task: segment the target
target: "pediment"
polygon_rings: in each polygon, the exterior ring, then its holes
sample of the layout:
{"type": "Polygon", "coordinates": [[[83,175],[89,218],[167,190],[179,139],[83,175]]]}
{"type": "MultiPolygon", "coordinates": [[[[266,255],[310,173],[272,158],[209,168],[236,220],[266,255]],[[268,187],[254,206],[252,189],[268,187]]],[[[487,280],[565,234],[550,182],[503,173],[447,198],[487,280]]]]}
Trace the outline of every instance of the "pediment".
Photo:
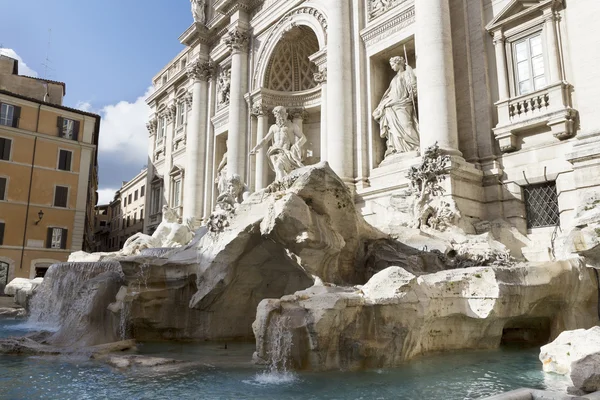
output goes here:
{"type": "Polygon", "coordinates": [[[174,176],[183,173],[184,169],[184,167],[180,165],[176,164],[174,164],[170,170],[169,175],[174,176]]]}
{"type": "Polygon", "coordinates": [[[152,179],[150,183],[151,185],[158,184],[162,184],[163,178],[161,175],[156,174],[153,179],[152,179]]]}
{"type": "Polygon", "coordinates": [[[490,32],[495,31],[507,26],[511,26],[516,24],[523,19],[530,19],[540,15],[544,9],[554,6],[554,5],[562,3],[562,0],[511,0],[508,4],[485,28],[490,32]]]}

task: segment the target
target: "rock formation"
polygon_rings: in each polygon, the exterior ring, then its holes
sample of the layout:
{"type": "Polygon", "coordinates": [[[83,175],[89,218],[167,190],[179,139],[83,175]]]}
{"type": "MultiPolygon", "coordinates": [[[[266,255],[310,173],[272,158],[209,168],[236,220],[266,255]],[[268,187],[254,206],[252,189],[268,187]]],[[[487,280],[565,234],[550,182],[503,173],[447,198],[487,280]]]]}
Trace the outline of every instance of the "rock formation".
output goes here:
{"type": "Polygon", "coordinates": [[[291,367],[302,369],[349,369],[391,367],[423,353],[446,350],[494,348],[504,341],[521,341],[541,344],[558,335],[562,330],[591,325],[595,319],[596,288],[591,272],[578,260],[535,265],[525,264],[509,267],[496,266],[449,270],[417,276],[399,267],[390,267],[374,275],[365,285],[352,287],[316,286],[279,299],[268,299],[261,302],[258,308],[256,321],[253,326],[257,343],[255,358],[258,362],[271,362],[273,357],[283,358],[271,345],[279,340],[273,335],[282,324],[292,336],[292,346],[286,356],[291,367]]]}

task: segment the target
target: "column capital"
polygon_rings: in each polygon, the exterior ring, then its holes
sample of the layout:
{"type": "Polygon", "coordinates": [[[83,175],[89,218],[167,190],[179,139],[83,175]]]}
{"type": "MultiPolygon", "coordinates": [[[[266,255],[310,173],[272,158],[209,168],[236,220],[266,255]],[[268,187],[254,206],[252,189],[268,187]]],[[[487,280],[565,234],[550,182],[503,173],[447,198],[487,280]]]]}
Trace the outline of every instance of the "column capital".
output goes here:
{"type": "Polygon", "coordinates": [[[251,111],[251,115],[258,118],[259,117],[268,115],[269,109],[266,105],[263,104],[262,100],[261,100],[254,102],[252,105],[251,111]]]}
{"type": "Polygon", "coordinates": [[[322,67],[324,68],[320,68],[318,72],[314,73],[313,78],[318,84],[321,84],[326,83],[327,79],[327,67],[322,67]]]}
{"type": "Polygon", "coordinates": [[[171,123],[175,119],[177,108],[175,104],[172,104],[168,106],[161,112],[160,116],[166,118],[167,123],[171,123]]]}
{"type": "Polygon", "coordinates": [[[209,61],[196,60],[190,64],[187,69],[187,74],[189,79],[193,80],[194,82],[202,80],[203,81],[208,81],[214,72],[213,62],[209,61]]]}
{"type": "Polygon", "coordinates": [[[184,104],[189,107],[192,105],[193,101],[193,95],[191,92],[187,92],[186,94],[181,97],[180,102],[184,104]]]}
{"type": "Polygon", "coordinates": [[[307,120],[309,115],[307,111],[303,108],[294,108],[289,110],[288,111],[289,115],[294,119],[298,119],[307,120]]]}
{"type": "Polygon", "coordinates": [[[494,32],[493,37],[493,42],[494,46],[501,44],[504,44],[506,40],[506,38],[501,30],[494,32]]]}
{"type": "Polygon", "coordinates": [[[225,43],[230,50],[234,53],[241,52],[245,52],[248,50],[249,40],[249,35],[244,31],[243,31],[238,28],[234,28],[235,29],[227,33],[230,36],[225,38],[225,43]]]}
{"type": "Polygon", "coordinates": [[[150,121],[146,124],[146,128],[147,128],[149,132],[149,136],[153,136],[156,135],[157,131],[157,125],[158,123],[156,118],[153,118],[149,120],[150,121]]]}

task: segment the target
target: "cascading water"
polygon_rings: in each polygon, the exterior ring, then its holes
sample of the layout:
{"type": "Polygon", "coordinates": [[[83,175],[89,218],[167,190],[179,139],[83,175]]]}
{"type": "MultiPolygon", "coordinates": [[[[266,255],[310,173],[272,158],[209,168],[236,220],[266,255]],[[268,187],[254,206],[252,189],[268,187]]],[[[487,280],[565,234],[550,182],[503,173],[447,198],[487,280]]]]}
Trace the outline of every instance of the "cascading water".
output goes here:
{"type": "Polygon", "coordinates": [[[280,317],[271,323],[268,329],[268,336],[271,340],[270,341],[269,355],[270,363],[267,371],[256,376],[256,381],[263,384],[283,384],[292,382],[298,379],[296,375],[290,371],[291,367],[290,362],[293,343],[293,335],[289,328],[290,322],[289,317],[280,317]]]}
{"type": "Polygon", "coordinates": [[[129,336],[129,327],[128,323],[131,309],[131,303],[127,302],[123,302],[122,307],[120,311],[119,324],[119,335],[121,340],[126,340],[129,336]]]}
{"type": "MultiPolygon", "coordinates": [[[[42,283],[31,300],[30,315],[28,323],[47,330],[58,330],[67,317],[76,310],[85,307],[81,304],[77,304],[78,292],[84,283],[106,272],[115,272],[122,275],[122,270],[119,262],[96,262],[92,263],[60,263],[52,265],[48,270],[42,283]]],[[[92,299],[82,299],[87,302],[92,299]]]]}

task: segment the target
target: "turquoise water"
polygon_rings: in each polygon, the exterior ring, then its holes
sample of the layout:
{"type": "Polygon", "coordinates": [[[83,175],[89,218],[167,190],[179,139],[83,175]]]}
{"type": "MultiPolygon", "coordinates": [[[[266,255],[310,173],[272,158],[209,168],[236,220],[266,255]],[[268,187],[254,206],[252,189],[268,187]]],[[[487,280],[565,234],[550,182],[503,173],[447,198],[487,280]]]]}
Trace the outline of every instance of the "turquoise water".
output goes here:
{"type": "MultiPolygon", "coordinates": [[[[508,349],[454,353],[424,357],[397,368],[357,372],[302,373],[283,375],[268,374],[249,362],[253,349],[252,344],[229,344],[227,349],[217,344],[145,344],[140,346],[140,353],[202,362],[204,365],[183,371],[162,373],[139,369],[120,371],[100,363],[71,356],[52,357],[0,356],[0,399],[216,399],[305,399],[309,400],[332,399],[362,399],[366,400],[385,399],[475,399],[522,387],[564,391],[568,383],[565,378],[543,374],[538,357],[539,349],[508,349]]],[[[0,337],[24,334],[28,329],[19,321],[0,320],[0,337]]]]}

